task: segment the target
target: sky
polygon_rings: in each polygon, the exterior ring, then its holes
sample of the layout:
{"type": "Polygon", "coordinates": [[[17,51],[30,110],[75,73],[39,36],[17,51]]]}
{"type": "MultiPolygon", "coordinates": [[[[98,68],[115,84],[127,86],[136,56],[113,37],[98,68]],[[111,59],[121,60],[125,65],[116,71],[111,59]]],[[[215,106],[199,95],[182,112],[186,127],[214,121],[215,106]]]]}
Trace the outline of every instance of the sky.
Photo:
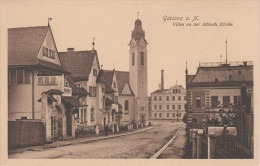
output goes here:
{"type": "MultiPolygon", "coordinates": [[[[73,47],[76,51],[92,49],[92,41],[95,36],[95,49],[97,50],[100,63],[104,69],[115,69],[121,71],[128,71],[129,67],[129,43],[131,39],[131,32],[134,28],[134,23],[137,18],[137,12],[139,12],[139,17],[142,22],[148,44],[147,48],[148,52],[148,94],[159,88],[161,69],[164,69],[164,74],[165,80],[164,87],[169,88],[177,83],[185,86],[185,77],[186,59],[187,61],[189,74],[195,74],[198,66],[200,62],[219,62],[221,53],[222,55],[221,62],[225,62],[226,48],[225,42],[227,38],[228,44],[228,61],[253,61],[258,55],[259,39],[258,10],[258,6],[255,1],[212,1],[208,2],[204,1],[118,1],[86,1],[82,0],[72,1],[9,1],[3,0],[1,6],[1,29],[3,49],[7,47],[7,29],[17,27],[40,26],[47,26],[49,16],[53,19],[50,23],[54,36],[58,51],[65,51],[69,47],[73,47]],[[233,24],[233,26],[173,26],[173,22],[187,23],[187,22],[203,24],[205,22],[217,23],[224,22],[233,24]],[[166,17],[190,17],[190,21],[183,20],[177,21],[162,21],[166,17]],[[195,15],[199,20],[191,22],[195,15]]],[[[5,52],[7,56],[7,48],[5,52]]]]}

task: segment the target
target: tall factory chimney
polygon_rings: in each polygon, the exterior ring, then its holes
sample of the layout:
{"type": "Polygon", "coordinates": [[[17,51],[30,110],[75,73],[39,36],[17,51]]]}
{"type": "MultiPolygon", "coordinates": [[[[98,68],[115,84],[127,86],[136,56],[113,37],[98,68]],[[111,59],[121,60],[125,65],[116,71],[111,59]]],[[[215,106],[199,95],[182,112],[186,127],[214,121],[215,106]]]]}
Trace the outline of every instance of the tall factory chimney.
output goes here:
{"type": "Polygon", "coordinates": [[[163,91],[164,87],[164,70],[161,70],[161,88],[163,91]]]}

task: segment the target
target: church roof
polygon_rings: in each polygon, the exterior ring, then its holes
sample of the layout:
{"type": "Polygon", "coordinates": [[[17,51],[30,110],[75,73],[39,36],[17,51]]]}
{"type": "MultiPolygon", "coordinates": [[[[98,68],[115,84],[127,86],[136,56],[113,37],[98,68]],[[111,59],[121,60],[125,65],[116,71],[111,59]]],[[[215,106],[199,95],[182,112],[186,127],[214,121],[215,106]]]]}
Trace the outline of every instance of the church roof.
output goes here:
{"type": "Polygon", "coordinates": [[[76,80],[81,81],[86,80],[84,81],[88,80],[93,64],[95,56],[97,56],[97,52],[94,50],[88,50],[86,51],[73,51],[63,52],[59,52],[61,63],[64,67],[66,69],[70,72],[73,79],[76,80]]]}
{"type": "Polygon", "coordinates": [[[122,92],[124,88],[125,84],[128,84],[131,92],[131,95],[135,95],[134,94],[130,86],[129,77],[129,72],[121,71],[116,71],[116,76],[118,87],[119,96],[120,95],[122,95],[122,92]]]}
{"type": "Polygon", "coordinates": [[[135,26],[133,31],[132,32],[132,39],[130,40],[135,39],[136,42],[138,42],[143,38],[145,41],[147,43],[145,39],[145,33],[143,29],[142,28],[142,23],[140,19],[137,19],[135,22],[135,26]]]}

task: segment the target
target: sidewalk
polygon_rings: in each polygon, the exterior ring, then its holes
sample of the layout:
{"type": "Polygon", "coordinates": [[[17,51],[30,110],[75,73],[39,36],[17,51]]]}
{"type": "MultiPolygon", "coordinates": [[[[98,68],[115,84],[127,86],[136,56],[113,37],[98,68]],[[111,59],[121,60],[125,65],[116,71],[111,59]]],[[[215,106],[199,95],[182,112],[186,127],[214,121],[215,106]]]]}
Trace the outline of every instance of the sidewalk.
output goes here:
{"type": "Polygon", "coordinates": [[[72,138],[68,140],[59,140],[54,142],[50,144],[46,144],[39,146],[34,146],[22,148],[16,149],[8,150],[8,154],[19,153],[21,153],[27,151],[40,151],[51,148],[57,148],[59,147],[72,145],[84,143],[90,142],[107,139],[112,138],[134,134],[148,130],[154,128],[152,127],[146,127],[148,128],[143,128],[135,130],[130,131],[128,132],[115,134],[111,134],[107,136],[96,136],[80,138],[72,138]]]}
{"type": "Polygon", "coordinates": [[[158,158],[161,159],[167,158],[168,159],[182,159],[183,153],[184,155],[184,151],[186,140],[186,132],[184,127],[181,127],[180,130],[171,144],[162,152],[158,158]]]}

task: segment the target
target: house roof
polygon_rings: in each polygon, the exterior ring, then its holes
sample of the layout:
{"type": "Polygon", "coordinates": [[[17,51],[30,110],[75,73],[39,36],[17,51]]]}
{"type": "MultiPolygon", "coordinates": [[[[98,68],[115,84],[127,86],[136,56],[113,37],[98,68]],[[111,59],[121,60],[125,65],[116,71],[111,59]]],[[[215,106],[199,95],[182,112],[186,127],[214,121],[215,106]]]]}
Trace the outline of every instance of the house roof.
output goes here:
{"type": "Polygon", "coordinates": [[[104,71],[101,69],[98,74],[96,81],[98,83],[105,83],[106,81],[104,75],[104,71]]]}
{"type": "Polygon", "coordinates": [[[105,101],[105,105],[108,106],[114,104],[114,102],[108,98],[106,96],[105,101]]]}
{"type": "Polygon", "coordinates": [[[164,91],[170,90],[168,89],[158,89],[154,91],[150,94],[165,92],[164,91]]]}
{"type": "Polygon", "coordinates": [[[130,86],[129,79],[129,72],[121,71],[116,71],[116,76],[118,87],[119,96],[120,95],[122,95],[122,92],[126,83],[127,85],[128,83],[131,93],[130,95],[134,95],[134,94],[130,86]]]}
{"type": "Polygon", "coordinates": [[[11,66],[33,66],[37,65],[53,69],[59,70],[64,72],[64,69],[60,65],[38,59],[37,60],[37,56],[49,30],[51,31],[51,28],[47,26],[39,26],[35,27],[31,27],[13,28],[8,29],[8,65],[11,66]]]}
{"type": "Polygon", "coordinates": [[[69,84],[69,85],[72,89],[72,93],[75,94],[79,94],[84,96],[89,95],[89,93],[85,88],[81,87],[79,88],[75,85],[73,80],[71,76],[70,75],[66,75],[65,77],[67,80],[69,84]]]}
{"type": "Polygon", "coordinates": [[[199,67],[195,76],[194,77],[191,81],[191,83],[214,82],[215,82],[217,78],[217,82],[235,82],[248,81],[252,81],[253,83],[253,66],[251,65],[249,66],[230,66],[206,67],[199,67]]]}
{"type": "Polygon", "coordinates": [[[71,105],[76,107],[80,107],[81,106],[79,100],[77,100],[77,98],[73,96],[62,96],[63,101],[65,101],[65,102],[70,104],[71,105]]]}
{"type": "Polygon", "coordinates": [[[115,92],[115,90],[111,87],[112,85],[113,80],[114,70],[103,70],[103,74],[105,81],[105,91],[108,92],[115,92]]]}
{"type": "Polygon", "coordinates": [[[70,72],[73,79],[76,80],[80,81],[83,80],[88,80],[89,76],[89,75],[91,71],[95,56],[97,55],[97,52],[94,50],[90,50],[86,51],[73,51],[63,52],[59,52],[61,63],[64,67],[64,68],[70,72]]]}

